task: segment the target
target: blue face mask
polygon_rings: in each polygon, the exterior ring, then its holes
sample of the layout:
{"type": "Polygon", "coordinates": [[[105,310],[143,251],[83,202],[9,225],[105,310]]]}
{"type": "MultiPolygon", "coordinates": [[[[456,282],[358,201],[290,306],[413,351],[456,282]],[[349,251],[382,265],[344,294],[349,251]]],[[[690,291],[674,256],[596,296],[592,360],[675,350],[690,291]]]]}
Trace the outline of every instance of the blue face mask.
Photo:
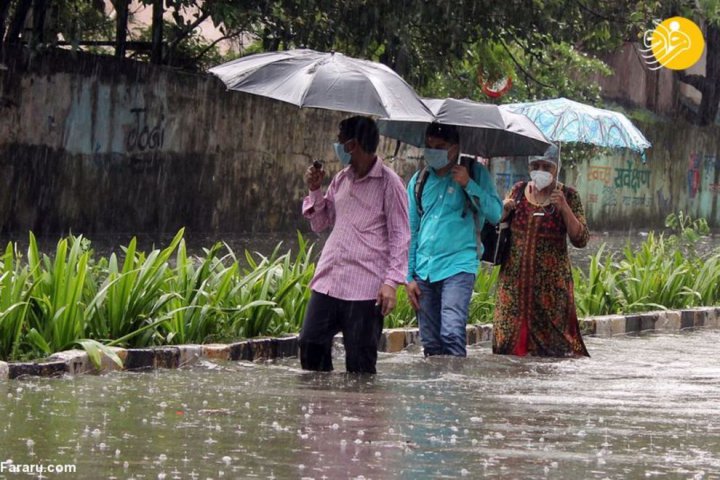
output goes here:
{"type": "Polygon", "coordinates": [[[333,144],[336,155],[343,167],[347,166],[351,160],[351,154],[344,150],[344,145],[350,141],[343,144],[337,143],[337,142],[333,144]]]}
{"type": "Polygon", "coordinates": [[[436,170],[442,169],[444,167],[448,165],[449,161],[448,155],[448,151],[443,149],[438,149],[424,148],[424,155],[425,163],[429,166],[436,170]]]}

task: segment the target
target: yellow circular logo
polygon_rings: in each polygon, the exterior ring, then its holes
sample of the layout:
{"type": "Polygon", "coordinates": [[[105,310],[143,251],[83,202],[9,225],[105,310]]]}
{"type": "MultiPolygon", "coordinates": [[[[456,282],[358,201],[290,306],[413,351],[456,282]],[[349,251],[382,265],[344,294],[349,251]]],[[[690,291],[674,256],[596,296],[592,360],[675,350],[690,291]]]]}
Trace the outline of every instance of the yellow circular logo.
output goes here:
{"type": "Polygon", "coordinates": [[[684,70],[695,64],[700,58],[704,50],[705,44],[701,29],[692,21],[683,17],[673,17],[665,20],[653,30],[646,32],[645,41],[646,51],[653,55],[646,55],[647,62],[653,70],[663,67],[674,70],[684,70]]]}

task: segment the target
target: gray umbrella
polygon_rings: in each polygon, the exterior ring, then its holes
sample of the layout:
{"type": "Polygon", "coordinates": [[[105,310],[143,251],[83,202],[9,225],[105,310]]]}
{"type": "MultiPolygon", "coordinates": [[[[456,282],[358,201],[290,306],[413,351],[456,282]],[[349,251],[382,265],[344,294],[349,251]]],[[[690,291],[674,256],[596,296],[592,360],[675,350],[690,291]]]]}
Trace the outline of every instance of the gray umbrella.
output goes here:
{"type": "Polygon", "coordinates": [[[303,107],[309,107],[356,113],[400,120],[418,119],[429,121],[433,118],[431,113],[408,84],[390,68],[379,63],[348,57],[340,53],[326,53],[305,49],[254,54],[211,68],[210,72],[219,77],[229,89],[268,97],[303,107]]]}
{"type": "MultiPolygon", "coordinates": [[[[530,119],[523,115],[510,112],[491,104],[484,104],[466,99],[422,99],[435,116],[435,122],[457,126],[460,136],[460,148],[463,153],[485,157],[542,155],[551,143],[530,119]]],[[[420,147],[425,147],[425,131],[430,121],[418,121],[380,120],[378,124],[381,135],[397,139],[405,143],[420,147]]]]}

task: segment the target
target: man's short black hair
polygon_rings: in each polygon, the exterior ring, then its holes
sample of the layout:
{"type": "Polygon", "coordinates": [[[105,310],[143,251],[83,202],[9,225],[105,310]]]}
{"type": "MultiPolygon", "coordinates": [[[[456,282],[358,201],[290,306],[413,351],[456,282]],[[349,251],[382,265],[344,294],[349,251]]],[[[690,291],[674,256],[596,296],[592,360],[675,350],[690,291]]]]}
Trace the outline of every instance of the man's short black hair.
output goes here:
{"type": "Polygon", "coordinates": [[[354,116],[341,121],[339,125],[340,133],[341,137],[347,141],[353,139],[357,141],[365,152],[369,154],[375,154],[379,141],[379,132],[376,123],[372,118],[364,116],[354,116]]]}
{"type": "Polygon", "coordinates": [[[425,135],[427,137],[432,137],[439,138],[451,144],[459,144],[459,133],[457,129],[454,125],[449,125],[437,123],[432,123],[427,127],[425,135]]]}

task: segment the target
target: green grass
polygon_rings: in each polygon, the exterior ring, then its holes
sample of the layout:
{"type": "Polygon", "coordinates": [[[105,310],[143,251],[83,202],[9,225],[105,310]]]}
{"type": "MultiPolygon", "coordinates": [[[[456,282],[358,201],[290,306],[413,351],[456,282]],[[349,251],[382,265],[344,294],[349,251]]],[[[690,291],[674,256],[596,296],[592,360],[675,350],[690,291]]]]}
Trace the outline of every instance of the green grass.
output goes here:
{"type": "MultiPolygon", "coordinates": [[[[300,331],[310,295],[309,285],[315,270],[315,249],[299,233],[296,253],[283,251],[280,243],[269,256],[245,251],[241,260],[226,244],[218,243],[197,256],[188,255],[181,229],[165,249],[139,252],[135,238],[118,255],[96,258],[87,238],[71,236],[61,239],[51,254],[41,253],[31,232],[26,256],[10,242],[0,258],[0,359],[5,361],[44,357],[54,352],[81,346],[98,362],[102,351],[109,355],[108,345],[130,347],[225,341],[261,336],[275,336],[300,331]]],[[[581,316],[639,312],[657,309],[673,309],[720,304],[720,250],[700,256],[692,245],[699,237],[692,232],[702,231],[685,219],[677,225],[680,234],[668,237],[650,234],[638,249],[625,248],[620,252],[609,253],[604,245],[592,255],[587,270],[573,269],[577,309],[581,316]]],[[[469,311],[469,323],[488,323],[492,321],[499,268],[481,267],[477,275],[469,311]]],[[[397,306],[385,320],[385,327],[417,326],[416,316],[408,301],[404,287],[397,291],[397,306]]]]}

